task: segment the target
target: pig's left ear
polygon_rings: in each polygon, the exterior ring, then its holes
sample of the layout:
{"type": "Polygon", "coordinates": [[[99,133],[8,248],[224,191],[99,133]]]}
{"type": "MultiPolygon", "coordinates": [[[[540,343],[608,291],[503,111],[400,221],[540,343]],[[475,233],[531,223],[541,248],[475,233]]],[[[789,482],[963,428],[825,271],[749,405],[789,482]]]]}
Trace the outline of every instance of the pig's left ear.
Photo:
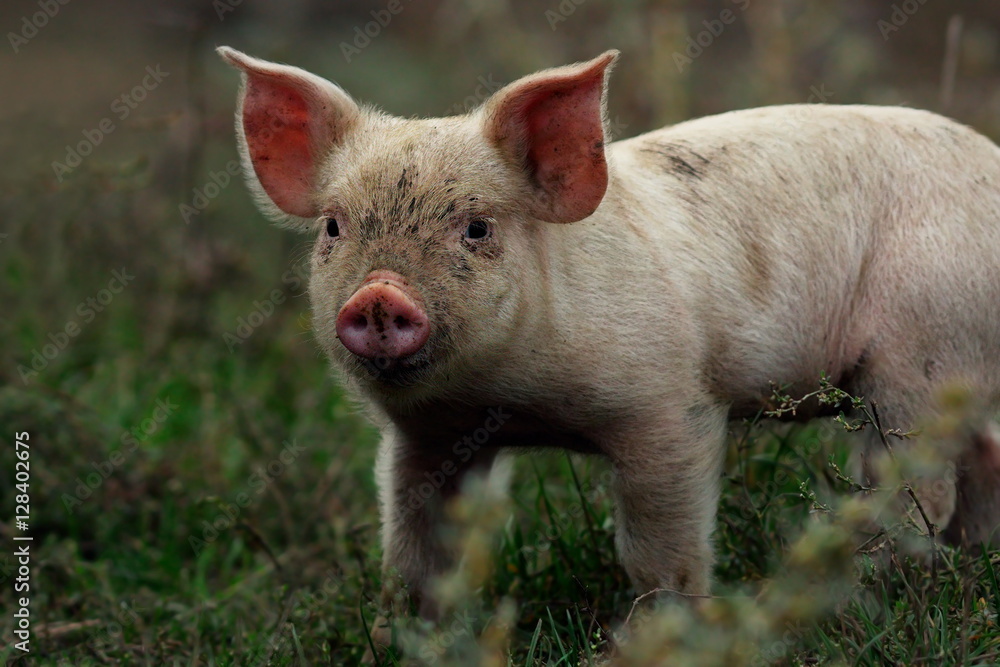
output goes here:
{"type": "Polygon", "coordinates": [[[240,92],[236,123],[239,146],[249,184],[258,196],[258,202],[264,210],[280,220],[290,222],[295,218],[315,218],[320,212],[317,195],[320,168],[325,158],[361,120],[361,111],[355,102],[340,88],[327,80],[297,68],[256,59],[228,47],[219,47],[218,52],[225,60],[243,72],[243,85],[240,92]]]}
{"type": "Polygon", "coordinates": [[[514,167],[526,175],[534,194],[530,207],[535,216],[548,222],[567,223],[578,221],[592,214],[601,202],[607,188],[608,176],[604,149],[605,139],[606,80],[619,51],[611,50],[588,62],[546,70],[523,78],[505,87],[492,96],[481,109],[485,135],[514,167]]]}

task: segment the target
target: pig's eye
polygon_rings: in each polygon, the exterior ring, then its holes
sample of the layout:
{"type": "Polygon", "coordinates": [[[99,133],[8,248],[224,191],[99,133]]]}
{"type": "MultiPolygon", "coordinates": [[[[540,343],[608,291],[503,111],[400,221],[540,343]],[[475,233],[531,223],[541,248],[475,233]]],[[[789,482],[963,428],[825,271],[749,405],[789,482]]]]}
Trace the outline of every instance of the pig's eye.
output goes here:
{"type": "Polygon", "coordinates": [[[465,239],[470,240],[481,240],[487,238],[490,233],[490,225],[488,220],[479,218],[470,222],[465,232],[465,239]]]}
{"type": "Polygon", "coordinates": [[[329,237],[333,238],[337,238],[339,235],[339,227],[336,219],[332,217],[326,217],[326,232],[329,237]]]}

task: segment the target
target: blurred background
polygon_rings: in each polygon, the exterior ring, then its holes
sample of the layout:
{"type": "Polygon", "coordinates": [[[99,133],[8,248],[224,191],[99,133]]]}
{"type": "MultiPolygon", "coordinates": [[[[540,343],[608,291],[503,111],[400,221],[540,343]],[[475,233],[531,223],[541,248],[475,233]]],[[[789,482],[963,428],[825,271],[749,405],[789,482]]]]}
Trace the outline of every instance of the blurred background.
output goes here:
{"type": "MultiPolygon", "coordinates": [[[[895,104],[936,110],[1000,139],[1000,4],[973,0],[844,0],[836,3],[801,0],[618,1],[592,0],[193,1],[7,0],[0,10],[0,297],[0,538],[13,536],[13,433],[31,433],[31,534],[35,535],[33,604],[38,664],[178,654],[195,663],[266,640],[288,617],[287,592],[337,577],[332,613],[315,613],[305,622],[331,662],[354,660],[363,645],[359,616],[378,587],[377,515],[371,469],[376,435],[347,404],[311,339],[304,264],[309,241],[271,226],[258,214],[234,166],[237,156],[232,125],[238,76],[213,53],[219,44],[301,67],[339,83],[356,98],[401,116],[450,115],[471,108],[503,84],[541,68],[587,59],[611,47],[623,51],[610,85],[610,115],[616,139],[719,111],[782,103],[895,104]]],[[[555,454],[519,471],[555,469],[552,503],[570,496],[567,462],[555,454]]],[[[13,601],[7,546],[0,555],[0,609],[13,601]]],[[[526,532],[538,529],[534,497],[516,509],[526,532]]],[[[594,594],[628,587],[619,572],[594,594]]],[[[11,619],[0,619],[0,648],[11,638],[11,619]]],[[[514,576],[496,586],[526,586],[514,576]]]]}

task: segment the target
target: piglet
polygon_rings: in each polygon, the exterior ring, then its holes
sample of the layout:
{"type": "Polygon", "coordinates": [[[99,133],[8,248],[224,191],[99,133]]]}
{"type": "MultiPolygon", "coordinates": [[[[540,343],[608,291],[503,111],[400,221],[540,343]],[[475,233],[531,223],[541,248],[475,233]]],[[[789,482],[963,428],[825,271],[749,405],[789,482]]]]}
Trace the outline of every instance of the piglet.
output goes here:
{"type": "MultiPolygon", "coordinates": [[[[316,339],[352,394],[366,406],[383,433],[377,461],[385,573],[398,575],[424,615],[435,615],[427,583],[453,562],[441,539],[442,507],[472,472],[490,470],[502,449],[560,448],[609,458],[614,475],[617,551],[638,593],[660,588],[698,596],[709,592],[713,533],[728,423],[757,413],[778,384],[794,397],[815,389],[821,376],[855,395],[879,401],[884,427],[906,429],[939,410],[938,391],[961,382],[995,415],[1000,401],[1000,149],[967,127],[923,110],[868,106],[794,105],[740,111],[698,119],[611,144],[607,138],[606,89],[615,50],[582,63],[541,71],[509,84],[467,115],[404,120],[358,104],[334,83],[294,67],[266,62],[223,46],[220,55],[243,73],[235,126],[249,184],[265,213],[313,237],[310,289],[316,339]]],[[[1000,437],[984,422],[983,432],[955,451],[963,474],[924,480],[926,488],[948,489],[925,497],[926,510],[944,534],[974,542],[989,539],[1000,522],[1000,437]]]]}

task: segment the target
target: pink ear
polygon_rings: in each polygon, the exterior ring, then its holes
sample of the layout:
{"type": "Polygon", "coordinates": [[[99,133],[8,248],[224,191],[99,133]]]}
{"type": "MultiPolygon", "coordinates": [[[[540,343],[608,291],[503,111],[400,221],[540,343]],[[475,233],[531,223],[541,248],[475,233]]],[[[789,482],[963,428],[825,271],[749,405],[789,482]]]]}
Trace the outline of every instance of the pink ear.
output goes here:
{"type": "Polygon", "coordinates": [[[521,79],[498,91],[484,106],[484,133],[517,168],[524,171],[536,192],[531,212],[544,221],[564,223],[575,222],[592,214],[603,199],[608,180],[604,149],[605,81],[611,65],[617,59],[618,51],[609,51],[586,63],[546,70],[521,79]]]}
{"type": "Polygon", "coordinates": [[[217,50],[225,60],[242,71],[244,76],[237,118],[237,130],[245,163],[251,165],[261,189],[273,205],[285,214],[301,217],[315,217],[320,213],[315,200],[319,165],[325,156],[360,119],[360,110],[350,97],[333,83],[298,68],[276,64],[253,58],[227,47],[221,47],[217,50]]]}

